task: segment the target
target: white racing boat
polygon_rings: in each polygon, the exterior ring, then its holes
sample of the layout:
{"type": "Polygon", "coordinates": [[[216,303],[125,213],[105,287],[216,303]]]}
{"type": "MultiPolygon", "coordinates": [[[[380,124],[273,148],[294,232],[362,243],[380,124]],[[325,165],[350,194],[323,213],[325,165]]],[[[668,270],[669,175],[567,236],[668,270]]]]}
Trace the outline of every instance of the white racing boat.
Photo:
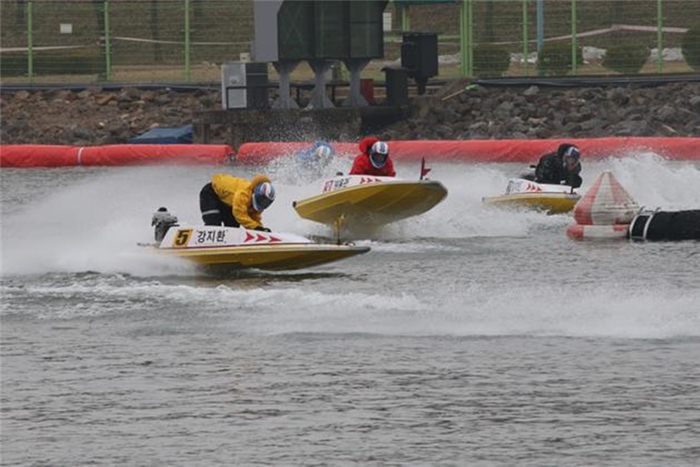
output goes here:
{"type": "Polygon", "coordinates": [[[295,201],[292,206],[302,218],[333,226],[340,222],[352,225],[379,226],[427,212],[444,199],[448,190],[438,181],[424,179],[418,180],[406,180],[394,177],[358,175],[340,175],[322,182],[319,194],[306,199],[295,201]]]}
{"type": "Polygon", "coordinates": [[[505,194],[496,196],[481,198],[484,204],[495,207],[520,209],[524,208],[544,211],[550,214],[566,213],[572,210],[581,197],[579,193],[569,185],[543,184],[520,178],[515,178],[508,181],[505,194]]]}
{"type": "Polygon", "coordinates": [[[325,244],[317,243],[305,237],[291,233],[265,232],[232,227],[193,225],[179,225],[176,217],[162,208],[153,216],[156,243],[151,245],[156,252],[182,258],[204,266],[221,267],[228,269],[295,270],[325,264],[368,252],[371,248],[346,244],[325,244]]]}

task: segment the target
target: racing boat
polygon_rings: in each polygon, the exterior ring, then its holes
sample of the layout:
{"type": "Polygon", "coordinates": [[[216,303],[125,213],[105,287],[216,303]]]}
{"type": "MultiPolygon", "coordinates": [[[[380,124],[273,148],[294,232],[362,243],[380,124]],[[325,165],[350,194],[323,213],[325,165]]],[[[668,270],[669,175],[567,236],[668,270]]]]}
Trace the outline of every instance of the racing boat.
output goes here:
{"type": "Polygon", "coordinates": [[[205,266],[237,270],[251,268],[276,271],[300,269],[325,264],[368,252],[371,248],[349,244],[325,244],[317,243],[305,237],[291,233],[265,232],[236,227],[181,225],[177,223],[177,218],[162,208],[153,217],[156,243],[152,244],[156,252],[182,258],[205,266]]]}
{"type": "Polygon", "coordinates": [[[293,207],[302,218],[329,225],[337,226],[339,222],[351,225],[380,226],[424,213],[431,209],[446,197],[448,191],[440,182],[426,179],[408,180],[393,177],[358,175],[340,175],[322,182],[320,194],[293,202],[293,207]]]}
{"type": "Polygon", "coordinates": [[[497,196],[481,198],[484,204],[501,208],[524,208],[544,211],[550,214],[566,213],[572,210],[581,196],[571,186],[550,184],[543,184],[520,178],[509,179],[505,194],[497,196]]]}

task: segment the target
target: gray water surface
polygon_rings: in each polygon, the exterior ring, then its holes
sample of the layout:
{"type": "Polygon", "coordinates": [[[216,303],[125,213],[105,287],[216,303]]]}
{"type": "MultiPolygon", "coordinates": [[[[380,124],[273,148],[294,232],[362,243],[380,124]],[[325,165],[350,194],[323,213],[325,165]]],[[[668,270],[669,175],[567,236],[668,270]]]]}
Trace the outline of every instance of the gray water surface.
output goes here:
{"type": "MultiPolygon", "coordinates": [[[[1,433],[2,465],[477,465],[588,466],[593,465],[692,466],[700,460],[700,243],[572,242],[563,234],[572,217],[488,210],[480,198],[499,193],[517,165],[435,165],[431,174],[451,191],[447,200],[425,215],[383,229],[376,237],[354,240],[373,249],[367,254],[321,267],[286,273],[247,272],[226,277],[204,275],[189,265],[147,256],[135,243],[150,240],[150,212],[163,204],[184,219],[198,220],[196,193],[212,173],[211,168],[150,168],[2,170],[1,433]]],[[[640,204],[678,210],[700,207],[700,168],[697,163],[674,163],[643,156],[586,164],[584,178],[589,185],[602,170],[611,170],[640,204]]],[[[309,235],[329,235],[325,228],[297,218],[290,201],[312,194],[316,187],[287,184],[277,173],[279,198],[265,217],[273,229],[309,235]]]]}

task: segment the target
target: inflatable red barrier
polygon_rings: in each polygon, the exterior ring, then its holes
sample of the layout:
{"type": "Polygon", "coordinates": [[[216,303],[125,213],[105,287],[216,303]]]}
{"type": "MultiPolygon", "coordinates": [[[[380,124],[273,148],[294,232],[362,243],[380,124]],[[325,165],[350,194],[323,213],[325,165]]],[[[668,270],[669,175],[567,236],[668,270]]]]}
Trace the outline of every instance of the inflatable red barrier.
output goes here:
{"type": "Polygon", "coordinates": [[[186,165],[220,165],[228,163],[234,155],[233,149],[227,145],[183,144],[123,144],[113,145],[88,147],[37,145],[6,145],[0,146],[0,167],[53,167],[76,166],[112,166],[175,164],[186,165]]]}
{"type": "MultiPolygon", "coordinates": [[[[430,161],[481,162],[528,162],[535,163],[541,155],[554,150],[562,143],[567,142],[578,145],[587,160],[603,159],[609,157],[623,157],[635,155],[644,152],[651,152],[671,160],[700,160],[700,138],[686,137],[671,138],[655,137],[607,137],[584,139],[514,140],[479,140],[439,141],[435,140],[397,141],[389,141],[392,156],[395,160],[410,161],[419,161],[424,157],[430,161]]],[[[262,165],[277,157],[293,154],[297,150],[308,147],[311,143],[273,142],[244,143],[239,149],[236,159],[237,163],[245,165],[262,165]]],[[[359,151],[356,143],[331,143],[339,154],[354,155],[359,151]]]]}
{"type": "MultiPolygon", "coordinates": [[[[309,148],[314,143],[310,142],[249,142],[241,145],[235,158],[236,163],[247,165],[264,165],[278,157],[292,156],[296,152],[309,148]]],[[[344,143],[332,142],[331,145],[336,153],[346,155],[353,155],[358,153],[358,143],[344,143]]]]}
{"type": "Polygon", "coordinates": [[[77,165],[78,152],[79,148],[74,146],[32,145],[2,145],[0,148],[0,167],[60,167],[77,165]]]}

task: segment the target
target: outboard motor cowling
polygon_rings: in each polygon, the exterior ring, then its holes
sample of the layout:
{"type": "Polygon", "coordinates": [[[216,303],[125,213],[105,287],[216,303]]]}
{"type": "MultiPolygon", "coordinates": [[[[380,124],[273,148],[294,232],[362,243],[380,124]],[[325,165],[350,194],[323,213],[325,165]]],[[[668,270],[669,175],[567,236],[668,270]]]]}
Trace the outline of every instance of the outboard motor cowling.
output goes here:
{"type": "Polygon", "coordinates": [[[170,227],[178,225],[178,218],[172,214],[165,207],[161,207],[152,215],[152,226],[154,226],[154,237],[156,242],[161,242],[165,236],[170,227]]]}

